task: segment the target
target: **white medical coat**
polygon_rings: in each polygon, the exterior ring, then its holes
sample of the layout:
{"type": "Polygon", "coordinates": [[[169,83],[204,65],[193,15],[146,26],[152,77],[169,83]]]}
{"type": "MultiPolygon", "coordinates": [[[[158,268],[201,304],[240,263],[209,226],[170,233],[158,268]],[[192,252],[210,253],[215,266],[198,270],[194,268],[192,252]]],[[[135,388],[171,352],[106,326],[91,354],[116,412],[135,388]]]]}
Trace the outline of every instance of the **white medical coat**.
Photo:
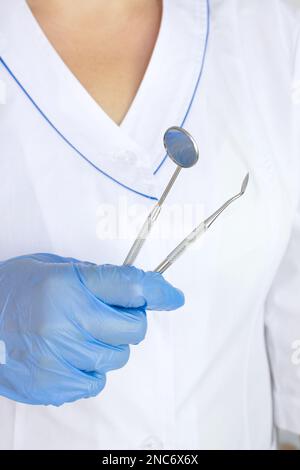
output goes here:
{"type": "Polygon", "coordinates": [[[269,449],[273,443],[275,425],[300,433],[300,214],[299,209],[300,155],[300,103],[299,2],[277,0],[164,0],[161,29],[148,69],[130,109],[121,125],[117,126],[96,103],[62,61],[36,22],[24,0],[0,0],[0,221],[0,259],[38,252],[49,252],[95,262],[121,264],[137,231],[136,218],[142,208],[145,214],[153,205],[152,197],[158,197],[174,170],[174,164],[167,159],[161,166],[164,155],[162,136],[167,127],[182,124],[195,137],[201,151],[197,167],[182,172],[165,205],[178,209],[174,224],[168,216],[164,234],[148,240],[137,262],[143,269],[153,269],[200,218],[208,215],[237,191],[246,172],[251,172],[247,193],[226,212],[195,247],[191,248],[166,274],[166,278],[184,291],[187,304],[176,312],[149,312],[147,337],[143,343],[131,348],[130,362],[122,369],[109,373],[106,388],[98,397],[58,407],[28,406],[0,398],[0,449],[186,449],[269,449]],[[125,225],[134,227],[130,238],[125,225]],[[183,222],[186,213],[191,214],[190,222],[183,222]]]}

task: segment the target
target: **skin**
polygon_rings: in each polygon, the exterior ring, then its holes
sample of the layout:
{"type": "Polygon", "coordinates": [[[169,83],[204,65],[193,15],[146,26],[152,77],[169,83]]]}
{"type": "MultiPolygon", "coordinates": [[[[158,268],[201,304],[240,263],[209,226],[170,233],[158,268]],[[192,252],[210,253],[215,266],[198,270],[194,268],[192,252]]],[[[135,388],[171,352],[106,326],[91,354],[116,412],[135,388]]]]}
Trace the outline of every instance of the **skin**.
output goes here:
{"type": "Polygon", "coordinates": [[[28,4],[33,14],[49,40],[65,63],[89,93],[105,112],[116,124],[120,125],[127,113],[141,83],[151,57],[156,42],[160,27],[162,12],[162,0],[41,0],[28,0],[28,4]]]}

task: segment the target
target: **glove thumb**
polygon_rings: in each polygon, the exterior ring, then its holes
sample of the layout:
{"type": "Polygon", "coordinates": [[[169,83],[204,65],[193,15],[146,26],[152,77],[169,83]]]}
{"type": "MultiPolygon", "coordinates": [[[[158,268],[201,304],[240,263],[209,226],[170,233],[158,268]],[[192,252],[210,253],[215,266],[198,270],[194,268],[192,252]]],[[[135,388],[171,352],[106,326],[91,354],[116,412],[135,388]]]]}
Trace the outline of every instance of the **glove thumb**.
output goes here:
{"type": "Polygon", "coordinates": [[[182,292],[174,287],[164,279],[161,274],[154,272],[146,272],[133,266],[99,265],[101,266],[78,263],[76,266],[77,272],[82,282],[97,298],[110,305],[129,308],[146,308],[152,310],[172,310],[181,307],[184,303],[184,296],[182,292]]]}

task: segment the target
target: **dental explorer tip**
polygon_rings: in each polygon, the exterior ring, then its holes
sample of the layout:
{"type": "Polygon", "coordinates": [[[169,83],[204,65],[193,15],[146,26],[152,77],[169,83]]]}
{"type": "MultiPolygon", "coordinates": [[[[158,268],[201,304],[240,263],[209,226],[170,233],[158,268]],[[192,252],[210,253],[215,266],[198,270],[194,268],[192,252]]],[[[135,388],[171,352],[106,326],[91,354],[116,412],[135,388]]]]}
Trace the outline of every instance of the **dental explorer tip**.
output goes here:
{"type": "Polygon", "coordinates": [[[248,185],[249,179],[249,173],[247,173],[242,183],[240,194],[243,195],[245,192],[248,185]]]}

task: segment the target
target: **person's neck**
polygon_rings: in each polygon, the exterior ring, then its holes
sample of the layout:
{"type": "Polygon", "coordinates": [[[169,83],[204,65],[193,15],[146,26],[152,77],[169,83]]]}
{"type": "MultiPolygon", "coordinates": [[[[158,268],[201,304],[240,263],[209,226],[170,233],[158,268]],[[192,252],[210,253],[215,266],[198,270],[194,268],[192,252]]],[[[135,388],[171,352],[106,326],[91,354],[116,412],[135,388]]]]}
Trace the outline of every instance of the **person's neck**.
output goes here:
{"type": "Polygon", "coordinates": [[[40,16],[55,17],[59,17],[64,21],[75,24],[88,22],[89,24],[93,21],[98,22],[100,18],[102,21],[114,17],[116,20],[121,17],[129,17],[132,12],[149,8],[149,4],[152,2],[157,2],[157,0],[130,0],[46,0],[27,0],[27,2],[32,11],[40,16]]]}

